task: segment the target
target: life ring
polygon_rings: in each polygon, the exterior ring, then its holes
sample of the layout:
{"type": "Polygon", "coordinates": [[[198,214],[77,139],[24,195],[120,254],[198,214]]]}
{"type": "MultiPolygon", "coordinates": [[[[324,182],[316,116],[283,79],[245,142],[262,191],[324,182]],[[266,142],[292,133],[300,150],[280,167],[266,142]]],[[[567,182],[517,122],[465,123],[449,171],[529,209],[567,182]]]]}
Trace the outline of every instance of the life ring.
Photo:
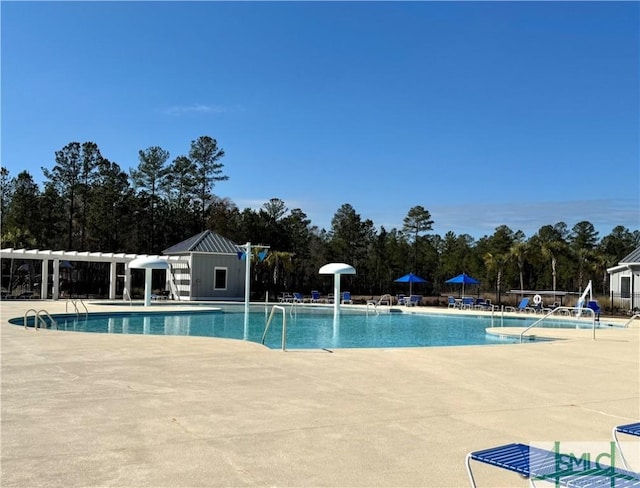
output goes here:
{"type": "Polygon", "coordinates": [[[542,301],[542,297],[538,294],[536,294],[533,298],[533,300],[535,305],[539,305],[542,301]]]}

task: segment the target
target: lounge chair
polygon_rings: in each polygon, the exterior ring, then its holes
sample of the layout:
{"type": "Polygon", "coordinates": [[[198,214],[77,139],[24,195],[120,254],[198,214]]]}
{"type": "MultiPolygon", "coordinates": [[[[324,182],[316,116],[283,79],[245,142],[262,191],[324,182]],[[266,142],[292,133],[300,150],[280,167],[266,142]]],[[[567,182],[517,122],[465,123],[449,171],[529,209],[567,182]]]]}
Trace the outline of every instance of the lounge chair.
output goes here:
{"type": "Polygon", "coordinates": [[[341,303],[344,304],[353,304],[353,303],[350,292],[346,291],[344,292],[342,292],[342,296],[341,303]]]}
{"type": "Polygon", "coordinates": [[[631,469],[631,467],[625,458],[624,454],[619,442],[618,435],[620,433],[633,436],[640,437],[640,422],[635,423],[617,426],[612,429],[612,433],[616,447],[621,456],[623,464],[626,469],[631,469]]]}
{"type": "Polygon", "coordinates": [[[601,309],[597,301],[593,300],[594,301],[589,301],[587,304],[587,308],[592,310],[594,313],[597,322],[601,319],[600,318],[601,309]]]}
{"type": "Polygon", "coordinates": [[[505,311],[508,312],[523,312],[528,311],[530,310],[528,306],[530,300],[527,296],[521,300],[521,301],[517,307],[510,307],[512,306],[505,307],[505,311]]]}
{"type": "Polygon", "coordinates": [[[449,296],[448,299],[448,308],[460,308],[461,304],[461,302],[456,301],[454,297],[453,296],[449,296]]]}
{"type": "Polygon", "coordinates": [[[396,300],[398,305],[405,305],[407,297],[403,294],[398,294],[400,295],[396,295],[396,300]]]}
{"type": "Polygon", "coordinates": [[[292,293],[285,292],[280,296],[279,301],[282,303],[289,303],[293,301],[293,296],[290,294],[292,293]]]}
{"type": "Polygon", "coordinates": [[[474,298],[470,297],[463,297],[461,303],[461,308],[464,309],[472,309],[474,306],[475,302],[474,298]]]}
{"type": "Polygon", "coordinates": [[[476,309],[488,311],[493,311],[494,307],[490,299],[477,298],[476,303],[474,308],[476,309]]]}
{"type": "Polygon", "coordinates": [[[295,292],[293,294],[292,302],[295,303],[303,303],[303,296],[301,293],[295,292]]]}
{"type": "Polygon", "coordinates": [[[319,303],[320,301],[321,296],[320,292],[316,290],[312,290],[311,293],[311,300],[310,298],[311,303],[319,303]]]}
{"type": "Polygon", "coordinates": [[[405,305],[408,306],[419,306],[422,300],[422,296],[420,295],[412,295],[407,299],[405,299],[405,305]]]}
{"type": "Polygon", "coordinates": [[[640,474],[612,466],[607,466],[596,460],[589,461],[582,458],[577,462],[572,463],[569,455],[564,454],[518,443],[513,443],[497,447],[469,453],[466,457],[466,465],[470,483],[473,488],[477,487],[471,468],[471,460],[481,462],[517,473],[529,479],[532,487],[534,480],[543,480],[552,483],[556,486],[579,487],[586,487],[605,486],[623,488],[640,486],[640,474]],[[569,463],[569,469],[565,468],[569,463]]]}

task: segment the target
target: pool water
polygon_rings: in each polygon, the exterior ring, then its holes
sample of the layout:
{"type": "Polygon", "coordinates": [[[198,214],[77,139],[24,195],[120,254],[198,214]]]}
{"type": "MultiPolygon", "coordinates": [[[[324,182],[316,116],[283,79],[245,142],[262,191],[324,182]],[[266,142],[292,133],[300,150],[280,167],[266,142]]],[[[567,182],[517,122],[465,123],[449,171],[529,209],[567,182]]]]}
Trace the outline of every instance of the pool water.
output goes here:
{"type": "MultiPolygon", "coordinates": [[[[287,329],[286,346],[291,349],[417,347],[501,344],[516,342],[512,339],[486,334],[485,329],[492,326],[491,317],[470,315],[391,313],[378,314],[361,310],[353,311],[344,310],[336,320],[332,309],[313,307],[299,307],[296,311],[286,310],[287,329]]],[[[245,321],[244,306],[224,306],[218,311],[124,312],[90,314],[86,317],[66,314],[54,316],[58,329],[80,332],[124,334],[182,335],[236,339],[260,343],[271,307],[253,306],[245,321]]],[[[271,348],[280,348],[282,343],[282,312],[276,311],[265,339],[265,345],[271,348]]],[[[501,323],[499,319],[494,319],[494,325],[527,327],[536,319],[505,318],[501,323]]],[[[23,325],[23,318],[9,321],[18,325],[23,325]]]]}

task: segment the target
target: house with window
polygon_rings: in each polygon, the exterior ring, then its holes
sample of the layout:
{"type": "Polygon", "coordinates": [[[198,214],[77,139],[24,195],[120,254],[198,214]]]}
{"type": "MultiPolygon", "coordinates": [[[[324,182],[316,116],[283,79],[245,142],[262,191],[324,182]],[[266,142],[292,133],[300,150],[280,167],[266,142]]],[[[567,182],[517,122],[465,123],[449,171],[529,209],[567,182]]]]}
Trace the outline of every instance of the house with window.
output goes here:
{"type": "Polygon", "coordinates": [[[239,246],[228,239],[210,230],[206,230],[164,250],[163,255],[169,257],[171,278],[176,286],[179,300],[240,300],[244,296],[245,284],[245,262],[239,259],[239,246]]]}
{"type": "Polygon", "coordinates": [[[611,301],[612,307],[630,311],[640,309],[640,246],[621,260],[618,265],[607,269],[610,276],[610,285],[611,301]]]}
{"type": "MultiPolygon", "coordinates": [[[[241,300],[244,296],[246,262],[242,260],[242,247],[208,229],[163,251],[163,255],[143,255],[123,253],[85,252],[57,250],[17,249],[10,248],[0,249],[2,299],[8,298],[25,297],[57,300],[65,294],[74,294],[74,281],[82,281],[81,270],[86,271],[87,265],[94,265],[92,283],[97,283],[102,293],[107,293],[110,300],[120,296],[125,300],[130,299],[134,288],[139,287],[145,276],[141,270],[131,268],[129,264],[135,260],[146,259],[168,262],[162,269],[153,269],[160,283],[164,280],[166,289],[175,300],[241,300]]],[[[81,292],[88,297],[93,291],[85,289],[81,292]]]]}

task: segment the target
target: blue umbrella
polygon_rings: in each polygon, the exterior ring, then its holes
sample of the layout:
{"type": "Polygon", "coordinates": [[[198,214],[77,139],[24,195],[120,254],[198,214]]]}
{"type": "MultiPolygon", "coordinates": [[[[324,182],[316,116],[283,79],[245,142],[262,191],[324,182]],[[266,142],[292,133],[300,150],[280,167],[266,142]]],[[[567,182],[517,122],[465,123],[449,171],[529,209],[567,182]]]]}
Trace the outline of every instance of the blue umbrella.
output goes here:
{"type": "Polygon", "coordinates": [[[464,296],[464,288],[465,284],[479,284],[479,281],[464,273],[461,274],[456,276],[446,281],[445,283],[461,283],[462,285],[462,296],[464,296]]]}
{"type": "Polygon", "coordinates": [[[412,293],[412,284],[415,283],[425,283],[428,281],[412,273],[409,273],[393,281],[397,282],[410,283],[410,296],[412,293]]]}

